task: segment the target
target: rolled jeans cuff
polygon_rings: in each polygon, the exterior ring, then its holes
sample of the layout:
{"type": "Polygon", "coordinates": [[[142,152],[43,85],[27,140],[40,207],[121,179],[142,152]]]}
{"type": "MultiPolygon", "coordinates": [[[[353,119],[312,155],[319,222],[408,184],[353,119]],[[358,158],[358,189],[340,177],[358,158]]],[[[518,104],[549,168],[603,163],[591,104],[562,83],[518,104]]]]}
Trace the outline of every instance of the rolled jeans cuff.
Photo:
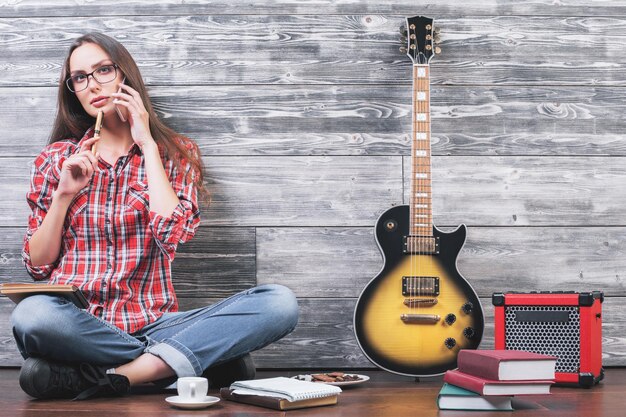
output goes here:
{"type": "Polygon", "coordinates": [[[173,369],[178,377],[197,376],[201,375],[204,371],[198,360],[193,353],[186,347],[175,340],[171,339],[166,339],[146,348],[144,352],[154,355],[160,358],[169,366],[173,369]]]}

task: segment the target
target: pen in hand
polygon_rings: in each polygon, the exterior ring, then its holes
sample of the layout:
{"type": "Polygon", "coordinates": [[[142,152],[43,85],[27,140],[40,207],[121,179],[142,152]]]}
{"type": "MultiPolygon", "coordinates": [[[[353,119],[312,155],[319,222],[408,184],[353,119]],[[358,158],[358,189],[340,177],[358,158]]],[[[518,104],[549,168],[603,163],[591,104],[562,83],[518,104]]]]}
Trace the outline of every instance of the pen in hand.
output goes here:
{"type": "MultiPolygon", "coordinates": [[[[94,132],[94,138],[99,138],[100,136],[100,132],[102,124],[103,118],[103,111],[99,111],[97,117],[94,132]]],[[[96,154],[97,144],[97,142],[92,145],[92,146],[91,150],[94,155],[96,154]]]]}

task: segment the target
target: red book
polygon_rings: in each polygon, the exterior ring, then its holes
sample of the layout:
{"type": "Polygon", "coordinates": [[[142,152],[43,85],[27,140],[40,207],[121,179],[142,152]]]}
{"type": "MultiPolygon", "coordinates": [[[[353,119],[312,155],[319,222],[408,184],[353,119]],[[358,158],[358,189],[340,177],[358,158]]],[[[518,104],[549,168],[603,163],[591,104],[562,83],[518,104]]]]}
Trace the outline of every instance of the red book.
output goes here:
{"type": "Polygon", "coordinates": [[[549,394],[551,385],[553,381],[542,380],[532,381],[501,381],[489,380],[464,373],[457,370],[452,370],[445,373],[444,378],[444,382],[454,385],[485,396],[490,395],[528,395],[549,394]]]}
{"type": "Polygon", "coordinates": [[[513,350],[472,350],[464,349],[459,352],[457,361],[459,371],[476,376],[491,380],[501,381],[522,380],[554,380],[555,374],[556,357],[529,352],[513,350]]]}

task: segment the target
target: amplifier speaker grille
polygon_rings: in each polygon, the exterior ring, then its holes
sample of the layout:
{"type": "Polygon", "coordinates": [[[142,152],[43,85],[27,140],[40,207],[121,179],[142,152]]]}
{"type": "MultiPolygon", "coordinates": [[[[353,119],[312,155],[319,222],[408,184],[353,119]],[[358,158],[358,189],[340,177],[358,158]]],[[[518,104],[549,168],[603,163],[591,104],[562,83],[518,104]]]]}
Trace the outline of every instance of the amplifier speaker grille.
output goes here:
{"type": "Polygon", "coordinates": [[[579,307],[575,306],[505,306],[505,325],[507,330],[505,334],[505,348],[511,350],[521,350],[556,356],[558,359],[556,363],[556,372],[571,373],[577,373],[580,368],[580,318],[579,307]]]}

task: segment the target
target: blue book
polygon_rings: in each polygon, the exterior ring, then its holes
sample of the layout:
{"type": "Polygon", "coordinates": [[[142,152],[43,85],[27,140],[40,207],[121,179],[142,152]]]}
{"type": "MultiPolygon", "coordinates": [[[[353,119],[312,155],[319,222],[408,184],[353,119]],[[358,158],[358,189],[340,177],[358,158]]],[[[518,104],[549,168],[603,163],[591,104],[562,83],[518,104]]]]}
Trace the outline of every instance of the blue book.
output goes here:
{"type": "Polygon", "coordinates": [[[438,395],[437,402],[438,407],[442,410],[495,410],[512,411],[511,396],[482,396],[476,393],[445,382],[438,395]]]}

